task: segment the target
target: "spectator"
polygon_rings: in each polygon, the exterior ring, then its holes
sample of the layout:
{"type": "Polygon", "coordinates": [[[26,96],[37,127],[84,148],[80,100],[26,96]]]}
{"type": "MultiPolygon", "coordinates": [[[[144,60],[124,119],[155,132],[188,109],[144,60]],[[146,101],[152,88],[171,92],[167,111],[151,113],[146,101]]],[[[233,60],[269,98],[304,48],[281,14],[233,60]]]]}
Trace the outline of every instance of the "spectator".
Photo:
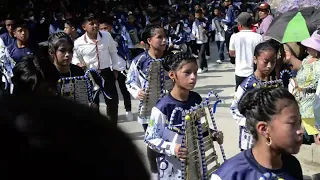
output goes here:
{"type": "Polygon", "coordinates": [[[257,33],[261,34],[263,37],[265,33],[266,33],[269,28],[269,27],[273,20],[273,15],[271,13],[271,8],[269,4],[265,3],[261,3],[258,8],[259,13],[259,17],[261,21],[261,23],[257,31],[257,33]]]}

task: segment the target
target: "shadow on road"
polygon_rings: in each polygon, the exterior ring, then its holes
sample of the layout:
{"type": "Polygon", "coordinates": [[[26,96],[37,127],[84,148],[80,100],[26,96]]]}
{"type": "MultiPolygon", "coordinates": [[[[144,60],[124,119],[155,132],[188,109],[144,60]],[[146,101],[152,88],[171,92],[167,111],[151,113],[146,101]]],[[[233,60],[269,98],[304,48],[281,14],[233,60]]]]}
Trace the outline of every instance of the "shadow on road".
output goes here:
{"type": "Polygon", "coordinates": [[[133,140],[144,140],[145,132],[136,132],[134,133],[127,133],[128,137],[129,137],[133,140]]]}
{"type": "Polygon", "coordinates": [[[233,87],[236,85],[205,85],[207,86],[197,87],[196,87],[194,91],[200,94],[207,94],[210,93],[208,92],[212,90],[217,93],[218,93],[218,94],[225,90],[222,89],[227,88],[233,87]]]}

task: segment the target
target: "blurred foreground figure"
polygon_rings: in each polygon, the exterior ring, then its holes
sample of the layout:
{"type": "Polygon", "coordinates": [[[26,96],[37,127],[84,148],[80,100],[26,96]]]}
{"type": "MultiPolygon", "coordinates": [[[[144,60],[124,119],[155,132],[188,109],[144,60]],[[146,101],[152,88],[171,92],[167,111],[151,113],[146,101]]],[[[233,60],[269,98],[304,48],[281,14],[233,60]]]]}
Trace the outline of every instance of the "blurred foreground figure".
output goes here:
{"type": "Polygon", "coordinates": [[[36,180],[65,179],[115,179],[120,180],[131,179],[148,180],[149,176],[141,160],[135,147],[127,136],[121,131],[113,126],[111,122],[105,117],[96,112],[91,108],[52,96],[31,96],[27,97],[21,96],[7,96],[0,99],[0,140],[1,144],[0,165],[1,170],[0,179],[19,179],[23,178],[36,180]]]}

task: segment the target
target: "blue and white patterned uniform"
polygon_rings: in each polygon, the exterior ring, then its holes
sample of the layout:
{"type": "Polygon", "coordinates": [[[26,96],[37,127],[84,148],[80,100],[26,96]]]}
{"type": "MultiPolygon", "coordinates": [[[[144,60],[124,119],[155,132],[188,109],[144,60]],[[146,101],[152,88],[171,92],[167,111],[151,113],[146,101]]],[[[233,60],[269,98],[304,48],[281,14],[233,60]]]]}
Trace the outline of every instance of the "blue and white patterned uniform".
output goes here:
{"type": "MultiPolygon", "coordinates": [[[[150,121],[145,137],[145,141],[150,148],[157,152],[161,154],[161,156],[157,158],[158,167],[159,171],[159,179],[166,180],[181,180],[181,162],[175,155],[174,151],[176,144],[181,144],[181,140],[182,136],[168,129],[168,120],[170,119],[172,112],[176,107],[180,107],[187,110],[196,105],[201,103],[202,99],[200,95],[195,92],[191,91],[189,95],[188,101],[184,102],[176,100],[169,94],[162,98],[152,110],[151,114],[150,121]]],[[[182,123],[181,120],[181,113],[177,112],[175,115],[175,119],[172,126],[181,130],[182,123]]]]}
{"type": "MultiPolygon", "coordinates": [[[[127,88],[131,95],[136,99],[137,99],[139,91],[144,88],[143,87],[143,86],[146,81],[146,77],[148,66],[149,61],[153,60],[150,56],[147,51],[145,51],[133,59],[133,60],[128,71],[126,83],[127,88]]],[[[148,124],[149,122],[150,115],[149,115],[145,117],[138,116],[138,122],[142,124],[148,124]]]]}
{"type": "Polygon", "coordinates": [[[272,169],[268,169],[262,166],[256,161],[251,149],[244,151],[233,157],[224,163],[222,165],[219,169],[215,171],[210,180],[272,180],[303,180],[303,175],[300,163],[293,155],[284,153],[281,156],[283,164],[281,168],[273,170],[272,169]]]}
{"type": "Polygon", "coordinates": [[[251,90],[254,89],[255,85],[261,82],[254,74],[252,74],[243,81],[239,86],[236,93],[233,101],[230,108],[233,117],[236,121],[238,124],[240,128],[239,143],[239,148],[243,150],[244,150],[248,149],[252,147],[254,143],[254,140],[252,136],[245,126],[246,124],[246,118],[241,114],[240,113],[238,109],[238,104],[242,97],[246,92],[251,90]]]}

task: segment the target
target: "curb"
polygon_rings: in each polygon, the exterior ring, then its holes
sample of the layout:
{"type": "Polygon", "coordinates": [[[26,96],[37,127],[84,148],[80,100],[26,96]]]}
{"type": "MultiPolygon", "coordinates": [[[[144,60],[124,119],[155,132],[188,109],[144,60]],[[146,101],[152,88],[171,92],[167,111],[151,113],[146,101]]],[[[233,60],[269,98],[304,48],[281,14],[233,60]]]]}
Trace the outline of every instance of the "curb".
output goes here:
{"type": "Polygon", "coordinates": [[[299,154],[297,154],[297,158],[304,161],[308,163],[315,163],[319,165],[320,168],[320,155],[319,157],[320,151],[320,146],[315,144],[311,144],[313,145],[303,145],[301,146],[299,154]]]}
{"type": "Polygon", "coordinates": [[[301,165],[304,166],[304,170],[308,171],[307,172],[303,172],[306,173],[309,175],[312,175],[318,173],[320,173],[320,155],[319,157],[320,151],[320,146],[315,144],[311,144],[313,145],[302,145],[300,149],[300,151],[296,156],[300,162],[301,165]]]}

